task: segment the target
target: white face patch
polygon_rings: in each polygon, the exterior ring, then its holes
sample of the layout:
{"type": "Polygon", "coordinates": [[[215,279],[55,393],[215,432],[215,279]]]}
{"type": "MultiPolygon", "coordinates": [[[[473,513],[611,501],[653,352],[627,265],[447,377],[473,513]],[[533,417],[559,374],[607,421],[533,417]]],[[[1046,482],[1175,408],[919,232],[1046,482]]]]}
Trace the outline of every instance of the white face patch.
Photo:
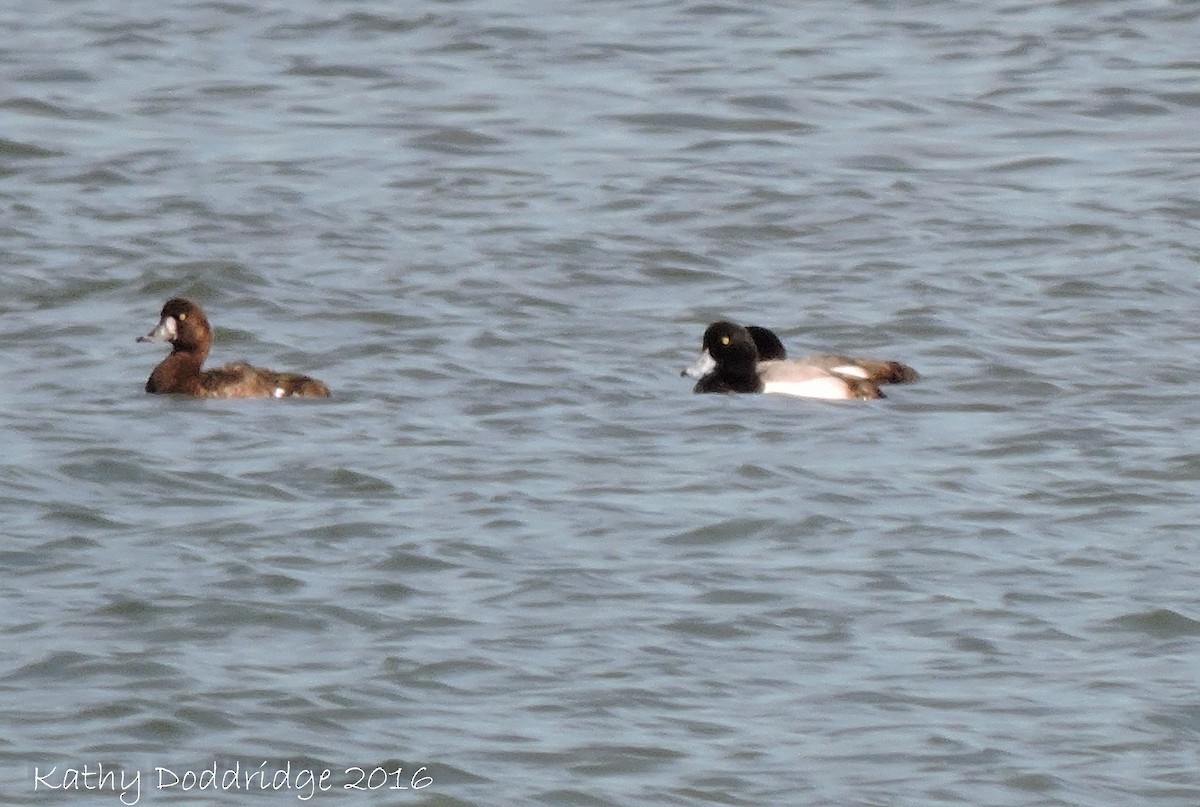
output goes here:
{"type": "Polygon", "coordinates": [[[178,324],[175,318],[170,316],[164,316],[152,331],[144,337],[139,337],[138,341],[157,342],[170,342],[176,339],[178,331],[178,324]]]}
{"type": "Polygon", "coordinates": [[[276,387],[273,392],[273,397],[278,399],[286,396],[286,391],[281,387],[276,387]]]}

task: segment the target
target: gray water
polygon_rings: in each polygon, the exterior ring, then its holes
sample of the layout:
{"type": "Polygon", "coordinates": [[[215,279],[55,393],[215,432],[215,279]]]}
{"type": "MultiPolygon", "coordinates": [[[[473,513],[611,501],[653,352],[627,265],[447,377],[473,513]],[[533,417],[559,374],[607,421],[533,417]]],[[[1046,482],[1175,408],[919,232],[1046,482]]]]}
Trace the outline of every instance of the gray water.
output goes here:
{"type": "Polygon", "coordinates": [[[5,804],[119,804],[121,793],[68,770],[121,772],[139,804],[652,805],[1194,805],[1200,802],[1200,575],[1197,571],[1197,262],[1200,239],[1200,5],[1183,2],[494,2],[42,2],[0,8],[0,435],[0,793],[5,804]],[[694,396],[677,371],[694,358],[705,324],[720,317],[775,327],[794,354],[829,348],[908,361],[924,376],[879,402],[838,404],[764,396],[694,396]],[[330,401],[199,401],[142,394],[161,348],[135,343],[174,294],[201,301],[217,329],[213,363],[240,359],[321,377],[335,392],[330,401]],[[403,772],[354,791],[355,768],[403,772]],[[200,787],[204,769],[251,788],[200,787]],[[328,769],[327,791],[302,785],[328,769]]]}

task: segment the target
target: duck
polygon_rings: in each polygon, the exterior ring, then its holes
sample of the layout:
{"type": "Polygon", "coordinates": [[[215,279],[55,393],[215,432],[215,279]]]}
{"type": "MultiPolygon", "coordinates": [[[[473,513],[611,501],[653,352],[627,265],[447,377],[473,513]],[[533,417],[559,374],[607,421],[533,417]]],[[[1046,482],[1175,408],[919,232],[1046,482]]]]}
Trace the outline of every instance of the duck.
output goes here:
{"type": "Polygon", "coordinates": [[[693,389],[694,393],[771,393],[831,400],[871,400],[885,397],[879,385],[912,381],[918,378],[917,372],[908,365],[895,361],[857,358],[839,354],[814,354],[798,360],[789,360],[781,341],[772,330],[759,326],[744,327],[727,320],[710,324],[703,335],[701,357],[681,374],[699,378],[693,389]]]}
{"type": "Polygon", "coordinates": [[[153,394],[179,394],[205,398],[241,398],[330,397],[330,390],[325,383],[305,375],[275,371],[238,362],[207,370],[200,369],[212,345],[212,329],[204,312],[198,304],[186,298],[176,297],[168,300],[161,309],[159,322],[149,333],[138,338],[137,342],[166,342],[172,345],[172,352],[155,367],[145,385],[145,392],[153,394]]]}

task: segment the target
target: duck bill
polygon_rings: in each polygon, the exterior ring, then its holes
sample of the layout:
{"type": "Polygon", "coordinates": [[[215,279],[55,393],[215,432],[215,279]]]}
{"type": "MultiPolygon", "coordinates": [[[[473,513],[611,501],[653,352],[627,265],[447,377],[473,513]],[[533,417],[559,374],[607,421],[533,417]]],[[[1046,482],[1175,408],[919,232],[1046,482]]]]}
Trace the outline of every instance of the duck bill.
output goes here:
{"type": "Polygon", "coordinates": [[[681,371],[681,376],[686,376],[696,378],[701,378],[716,369],[716,362],[712,357],[706,348],[701,353],[699,358],[695,363],[681,371]]]}
{"type": "Polygon", "coordinates": [[[137,342],[171,342],[177,337],[177,323],[174,317],[168,316],[164,316],[153,330],[147,334],[137,338],[137,342]]]}

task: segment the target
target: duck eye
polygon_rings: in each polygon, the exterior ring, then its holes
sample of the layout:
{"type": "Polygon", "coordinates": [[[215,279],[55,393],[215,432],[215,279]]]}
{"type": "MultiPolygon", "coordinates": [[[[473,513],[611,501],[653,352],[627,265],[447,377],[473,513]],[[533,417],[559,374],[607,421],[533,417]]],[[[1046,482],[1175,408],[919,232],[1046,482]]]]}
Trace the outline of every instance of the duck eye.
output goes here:
{"type": "Polygon", "coordinates": [[[177,320],[181,322],[186,320],[187,316],[187,314],[182,312],[177,316],[177,320]]]}
{"type": "Polygon", "coordinates": [[[730,337],[728,336],[722,336],[720,341],[723,345],[728,346],[730,343],[730,337]]]}

